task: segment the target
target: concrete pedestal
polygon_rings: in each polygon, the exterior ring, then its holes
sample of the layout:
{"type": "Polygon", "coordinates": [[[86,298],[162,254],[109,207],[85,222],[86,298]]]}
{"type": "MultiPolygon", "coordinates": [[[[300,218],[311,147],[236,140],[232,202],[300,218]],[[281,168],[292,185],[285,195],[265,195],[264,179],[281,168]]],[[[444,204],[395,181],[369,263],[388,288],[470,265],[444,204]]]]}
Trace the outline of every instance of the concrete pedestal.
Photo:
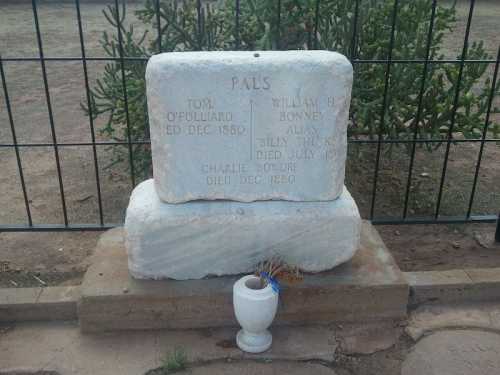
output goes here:
{"type": "MultiPolygon", "coordinates": [[[[176,329],[228,326],[237,326],[232,305],[232,287],[238,276],[215,277],[201,280],[137,280],[129,275],[122,227],[104,233],[95,252],[92,264],[85,275],[81,289],[81,297],[78,308],[81,330],[86,331],[98,331],[165,328],[176,329]]],[[[345,322],[376,322],[400,320],[405,318],[408,299],[408,284],[376,231],[367,221],[362,224],[360,247],[351,260],[329,271],[313,274],[305,274],[302,282],[284,288],[278,313],[274,324],[325,324],[345,322]]]]}

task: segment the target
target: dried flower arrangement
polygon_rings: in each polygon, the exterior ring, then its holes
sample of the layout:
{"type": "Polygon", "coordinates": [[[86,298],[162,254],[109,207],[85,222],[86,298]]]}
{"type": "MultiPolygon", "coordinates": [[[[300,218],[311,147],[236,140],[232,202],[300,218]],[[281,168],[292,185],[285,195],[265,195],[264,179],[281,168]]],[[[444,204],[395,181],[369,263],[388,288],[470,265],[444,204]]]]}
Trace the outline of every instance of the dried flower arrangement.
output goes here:
{"type": "Polygon", "coordinates": [[[303,277],[298,267],[289,265],[279,257],[274,257],[258,264],[255,274],[260,280],[260,287],[263,288],[270,284],[275,292],[279,293],[281,289],[281,283],[293,284],[301,281],[303,277]]]}

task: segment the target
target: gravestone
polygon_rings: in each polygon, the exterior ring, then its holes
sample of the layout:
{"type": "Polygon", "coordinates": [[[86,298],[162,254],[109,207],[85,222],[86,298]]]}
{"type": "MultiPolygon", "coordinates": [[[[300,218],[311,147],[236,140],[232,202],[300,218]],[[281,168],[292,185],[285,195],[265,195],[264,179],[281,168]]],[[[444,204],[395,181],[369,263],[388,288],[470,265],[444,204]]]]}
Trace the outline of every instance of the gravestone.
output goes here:
{"type": "Polygon", "coordinates": [[[125,223],[125,234],[131,274],[138,278],[163,278],[188,279],[214,275],[235,274],[253,271],[258,263],[276,255],[305,271],[316,272],[331,268],[350,259],[358,248],[361,222],[356,204],[344,186],[348,115],[352,81],[352,66],[343,55],[325,51],[268,51],[264,52],[208,52],[166,53],[154,56],[148,62],[146,79],[154,178],[138,185],[131,196],[125,223]]]}
{"type": "Polygon", "coordinates": [[[155,183],[159,198],[168,203],[176,203],[199,199],[215,200],[224,199],[248,202],[259,200],[279,199],[295,201],[323,201],[336,199],[342,193],[346,152],[346,128],[352,80],[352,67],[344,56],[324,51],[290,51],[286,52],[233,52],[169,53],[153,56],[148,64],[146,76],[155,183]]]}

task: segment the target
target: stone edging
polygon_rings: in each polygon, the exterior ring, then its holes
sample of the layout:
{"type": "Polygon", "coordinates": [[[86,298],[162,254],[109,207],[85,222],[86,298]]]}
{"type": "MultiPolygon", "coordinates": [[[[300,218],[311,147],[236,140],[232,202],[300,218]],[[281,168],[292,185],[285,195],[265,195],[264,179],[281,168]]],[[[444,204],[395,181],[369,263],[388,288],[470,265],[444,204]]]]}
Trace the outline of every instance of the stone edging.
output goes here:
{"type": "MultiPolygon", "coordinates": [[[[414,308],[420,305],[475,302],[500,300],[500,268],[485,268],[481,269],[457,269],[442,271],[403,272],[410,285],[409,307],[414,308]]],[[[78,320],[77,305],[80,298],[80,286],[66,286],[64,287],[24,288],[0,288],[0,322],[40,321],[55,320],[78,320]]]]}
{"type": "Polygon", "coordinates": [[[500,300],[500,268],[475,268],[473,269],[458,269],[439,271],[403,272],[410,286],[409,307],[413,308],[420,305],[427,304],[438,304],[489,301],[500,300]]]}
{"type": "Polygon", "coordinates": [[[425,336],[437,332],[435,331],[468,329],[500,333],[500,304],[497,302],[479,302],[477,303],[466,303],[435,305],[423,305],[414,310],[410,316],[405,332],[416,342],[425,336]]]}
{"type": "Polygon", "coordinates": [[[80,297],[80,286],[65,286],[63,287],[15,288],[0,288],[0,322],[40,321],[67,320],[77,320],[77,303],[80,297]]]}

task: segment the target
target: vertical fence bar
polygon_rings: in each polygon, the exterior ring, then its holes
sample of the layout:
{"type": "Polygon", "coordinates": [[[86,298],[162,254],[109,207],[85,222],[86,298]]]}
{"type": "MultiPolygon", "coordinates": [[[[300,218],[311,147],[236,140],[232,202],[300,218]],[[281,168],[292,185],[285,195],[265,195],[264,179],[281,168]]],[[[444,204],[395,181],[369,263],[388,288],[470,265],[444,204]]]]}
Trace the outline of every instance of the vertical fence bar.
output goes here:
{"type": "Polygon", "coordinates": [[[460,95],[463,72],[468,49],[468,45],[470,30],[475,2],[475,0],[470,0],[470,7],[468,17],[461,58],[457,80],[457,84],[455,92],[454,101],[451,115],[450,126],[448,130],[446,147],[442,171],[440,182],[436,208],[434,217],[438,219],[440,211],[442,199],[444,184],[446,177],[449,155],[453,135],[453,131],[455,123],[456,114],[458,109],[458,103],[460,95]]]}
{"type": "Polygon", "coordinates": [[[240,0],[235,0],[235,35],[236,47],[236,51],[240,49],[241,40],[240,42],[240,0]]]}
{"type": "Polygon", "coordinates": [[[485,142],[487,135],[492,104],[495,96],[495,92],[498,73],[499,68],[500,52],[500,46],[497,52],[497,56],[493,75],[491,88],[488,99],[488,103],[484,126],[481,139],[480,148],[476,165],[474,177],[466,218],[470,218],[475,195],[479,173],[481,165],[485,142]]]}
{"type": "Polygon", "coordinates": [[[382,104],[382,109],[379,129],[377,147],[375,168],[372,195],[372,199],[370,211],[370,220],[372,220],[374,216],[378,178],[380,160],[381,148],[384,126],[386,108],[388,93],[388,89],[390,82],[390,78],[392,62],[392,57],[394,45],[396,21],[397,17],[397,12],[399,0],[394,0],[394,4],[392,14],[392,21],[388,55],[388,59],[386,71],[382,104]]]}
{"type": "Polygon", "coordinates": [[[413,140],[410,159],[404,203],[403,214],[403,219],[406,219],[408,211],[408,207],[411,184],[416,151],[416,141],[418,133],[418,125],[420,121],[422,112],[423,98],[425,91],[425,83],[426,83],[432,39],[435,18],[436,12],[437,0],[433,0],[432,5],[430,21],[427,37],[426,46],[425,62],[423,67],[422,80],[419,93],[417,111],[413,131],[413,140]]]}
{"type": "Polygon", "coordinates": [[[314,31],[314,49],[317,49],[318,47],[318,30],[319,16],[320,4],[320,0],[316,0],[315,11],[314,31]]]}
{"type": "Polygon", "coordinates": [[[120,66],[121,72],[122,90],[124,99],[125,111],[127,134],[127,141],[129,157],[129,162],[131,177],[132,188],[136,187],[135,186],[135,170],[133,158],[133,154],[131,132],[130,118],[129,113],[128,100],[128,96],[126,82],[125,65],[124,58],[123,43],[122,26],[120,18],[119,5],[118,0],[115,0],[116,16],[118,39],[118,45],[120,66]]]}
{"type": "Polygon", "coordinates": [[[157,41],[158,49],[158,53],[161,53],[162,51],[161,30],[161,26],[160,7],[160,0],[156,0],[155,3],[156,18],[157,28],[157,33],[158,43],[157,41]]]}
{"type": "Polygon", "coordinates": [[[500,212],[498,215],[496,228],[495,235],[495,241],[499,243],[500,243],[500,212]]]}
{"type": "Polygon", "coordinates": [[[25,206],[28,223],[30,227],[33,225],[32,219],[26,187],[24,178],[24,174],[17,139],[12,112],[7,86],[5,73],[4,71],[2,58],[0,55],[0,73],[6,105],[6,107],[10,125],[12,139],[14,146],[15,153],[17,162],[18,170],[20,180],[23,194],[25,206]]]}
{"type": "Polygon", "coordinates": [[[202,23],[201,0],[197,0],[196,8],[197,10],[197,34],[198,50],[202,51],[202,23]]]}
{"type": "Polygon", "coordinates": [[[50,125],[54,153],[58,178],[59,188],[63,213],[64,225],[68,226],[68,220],[64,189],[61,170],[57,140],[53,115],[46,68],[45,63],[42,41],[37,8],[36,0],[32,0],[32,8],[34,19],[37,41],[42,72],[42,75],[44,86],[50,125]]]}
{"type": "Polygon", "coordinates": [[[86,95],[89,119],[89,124],[91,136],[94,166],[96,182],[96,188],[98,201],[99,219],[100,225],[104,225],[103,215],[103,211],[100,181],[98,159],[95,138],[95,132],[93,115],[93,111],[91,103],[91,98],[88,75],[86,56],[83,33],[80,5],[80,0],[75,0],[78,27],[83,69],[86,95]]]}
{"type": "Polygon", "coordinates": [[[313,47],[312,41],[313,27],[313,22],[314,22],[312,18],[309,18],[309,14],[307,14],[307,20],[305,20],[305,30],[307,33],[307,41],[306,45],[308,50],[311,50],[313,47]]]}
{"type": "Polygon", "coordinates": [[[354,15],[353,24],[353,30],[350,48],[350,59],[351,61],[355,58],[357,42],[357,38],[359,11],[359,1],[361,0],[356,0],[355,3],[354,15]]]}
{"type": "Polygon", "coordinates": [[[280,50],[281,48],[281,0],[278,0],[277,3],[277,37],[276,41],[277,45],[277,49],[280,50]]]}

